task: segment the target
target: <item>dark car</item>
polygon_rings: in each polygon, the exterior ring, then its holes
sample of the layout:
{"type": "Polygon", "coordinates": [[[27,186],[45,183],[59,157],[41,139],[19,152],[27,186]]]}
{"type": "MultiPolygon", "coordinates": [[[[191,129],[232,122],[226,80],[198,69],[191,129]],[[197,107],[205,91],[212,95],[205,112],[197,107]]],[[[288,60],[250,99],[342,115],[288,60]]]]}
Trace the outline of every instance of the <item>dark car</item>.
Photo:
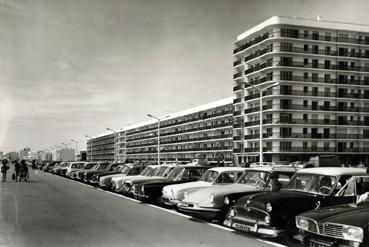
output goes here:
{"type": "Polygon", "coordinates": [[[51,172],[52,169],[59,166],[60,164],[60,162],[51,162],[47,164],[48,165],[43,166],[42,170],[46,172],[51,172]]]}
{"type": "Polygon", "coordinates": [[[126,166],[125,164],[121,163],[117,163],[117,164],[113,169],[113,170],[108,171],[104,171],[97,173],[93,174],[90,178],[89,183],[91,184],[98,185],[100,177],[106,176],[109,175],[117,174],[121,173],[126,166]]]}
{"type": "Polygon", "coordinates": [[[113,190],[112,181],[113,178],[121,178],[127,176],[135,176],[141,174],[143,174],[142,175],[151,170],[151,168],[147,167],[143,164],[137,163],[133,163],[135,164],[125,164],[124,168],[118,173],[105,175],[100,177],[99,182],[99,187],[103,189],[106,189],[113,190]]]}
{"type": "Polygon", "coordinates": [[[341,193],[342,186],[354,175],[365,175],[365,169],[351,168],[306,168],[298,171],[291,179],[287,186],[276,192],[264,192],[240,198],[228,212],[224,224],[238,230],[255,233],[271,237],[284,236],[289,246],[297,244],[295,239],[297,232],[295,224],[295,217],[301,213],[319,207],[344,204],[352,202],[356,195],[343,196],[341,193]]]}
{"type": "Polygon", "coordinates": [[[92,176],[96,174],[112,171],[114,171],[115,167],[119,164],[117,163],[111,163],[113,164],[106,163],[102,163],[104,164],[100,164],[100,166],[96,169],[98,170],[90,170],[85,172],[83,178],[83,182],[85,183],[89,183],[92,176]]]}
{"type": "Polygon", "coordinates": [[[92,168],[85,170],[78,171],[76,172],[76,176],[75,178],[80,181],[83,181],[85,174],[86,174],[91,171],[104,170],[106,170],[109,165],[109,163],[103,162],[97,162],[92,168]]]}
{"type": "Polygon", "coordinates": [[[67,170],[67,166],[69,165],[69,162],[63,162],[58,166],[54,167],[51,172],[54,174],[59,175],[60,175],[64,176],[67,170]]]}
{"type": "Polygon", "coordinates": [[[74,170],[70,173],[70,178],[77,180],[80,178],[76,176],[79,174],[78,173],[82,171],[83,172],[87,170],[93,169],[94,167],[98,165],[98,163],[96,162],[89,162],[85,164],[84,164],[82,169],[78,169],[74,170]]]}
{"type": "Polygon", "coordinates": [[[181,165],[176,167],[164,178],[160,181],[151,181],[145,182],[141,184],[136,185],[135,191],[137,192],[136,196],[139,200],[147,202],[161,202],[162,191],[163,187],[167,185],[184,183],[187,182],[197,181],[209,167],[207,166],[182,165],[181,165]]]}
{"type": "MultiPolygon", "coordinates": [[[[361,246],[369,246],[369,203],[367,200],[359,203],[355,202],[344,205],[330,207],[320,208],[303,213],[296,217],[296,227],[300,230],[300,234],[298,238],[304,246],[320,246],[325,247],[332,246],[353,246],[357,247],[361,246]]],[[[365,193],[369,192],[369,176],[354,176],[341,192],[343,196],[349,196],[354,195],[354,191],[358,191],[360,193],[365,193]]]]}

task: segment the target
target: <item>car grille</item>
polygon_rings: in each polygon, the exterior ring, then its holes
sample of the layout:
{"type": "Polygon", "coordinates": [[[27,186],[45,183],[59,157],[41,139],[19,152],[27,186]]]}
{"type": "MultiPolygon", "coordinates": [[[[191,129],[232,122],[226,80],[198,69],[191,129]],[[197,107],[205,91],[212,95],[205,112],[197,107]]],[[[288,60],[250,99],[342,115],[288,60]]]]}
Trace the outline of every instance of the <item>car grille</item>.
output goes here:
{"type": "Polygon", "coordinates": [[[334,224],[326,223],[323,224],[315,222],[314,220],[308,219],[308,231],[314,233],[331,237],[335,237],[342,238],[343,236],[343,226],[334,224]]]}

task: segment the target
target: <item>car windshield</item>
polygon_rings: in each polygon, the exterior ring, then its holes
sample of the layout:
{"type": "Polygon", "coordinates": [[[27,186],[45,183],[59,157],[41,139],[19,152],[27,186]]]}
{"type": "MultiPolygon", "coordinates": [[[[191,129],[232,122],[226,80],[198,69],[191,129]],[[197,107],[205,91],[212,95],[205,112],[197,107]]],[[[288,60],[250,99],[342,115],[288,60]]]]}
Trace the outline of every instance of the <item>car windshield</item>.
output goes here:
{"type": "Polygon", "coordinates": [[[207,170],[204,174],[199,180],[200,181],[202,181],[206,182],[211,183],[218,177],[219,173],[219,172],[212,170],[207,170]]]}
{"type": "Polygon", "coordinates": [[[96,163],[89,163],[85,165],[84,168],[85,169],[90,169],[96,165],[96,163]]]}
{"type": "Polygon", "coordinates": [[[324,175],[316,174],[296,174],[291,180],[285,188],[285,190],[290,190],[299,191],[317,194],[322,195],[329,195],[334,188],[337,178],[333,176],[324,175]]]}
{"type": "Polygon", "coordinates": [[[149,175],[153,172],[154,172],[156,168],[155,169],[152,167],[147,167],[139,174],[143,176],[148,176],[149,175]]]}
{"type": "Polygon", "coordinates": [[[238,179],[237,183],[246,184],[254,186],[260,185],[264,185],[266,184],[269,177],[269,172],[255,171],[247,171],[242,174],[242,176],[238,179]]]}
{"type": "Polygon", "coordinates": [[[173,180],[174,180],[179,176],[181,175],[184,169],[183,167],[175,167],[175,168],[171,170],[171,171],[167,176],[166,178],[173,180]]]}
{"type": "Polygon", "coordinates": [[[163,176],[164,174],[168,168],[167,166],[163,166],[161,167],[155,171],[152,175],[153,176],[163,176]]]}
{"type": "Polygon", "coordinates": [[[98,170],[104,170],[110,165],[106,163],[103,164],[100,164],[100,167],[99,165],[98,170]]]}

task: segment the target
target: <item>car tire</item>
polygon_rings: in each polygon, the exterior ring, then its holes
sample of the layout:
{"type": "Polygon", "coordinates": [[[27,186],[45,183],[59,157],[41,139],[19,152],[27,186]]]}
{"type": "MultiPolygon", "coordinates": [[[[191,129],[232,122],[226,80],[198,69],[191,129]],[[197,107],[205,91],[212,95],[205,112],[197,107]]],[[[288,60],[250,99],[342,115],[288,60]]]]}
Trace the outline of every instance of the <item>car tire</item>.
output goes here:
{"type": "Polygon", "coordinates": [[[294,235],[299,232],[298,231],[298,230],[293,219],[292,219],[287,223],[286,228],[286,230],[285,241],[287,245],[288,246],[290,247],[301,246],[301,244],[298,240],[294,239],[294,235]]]}

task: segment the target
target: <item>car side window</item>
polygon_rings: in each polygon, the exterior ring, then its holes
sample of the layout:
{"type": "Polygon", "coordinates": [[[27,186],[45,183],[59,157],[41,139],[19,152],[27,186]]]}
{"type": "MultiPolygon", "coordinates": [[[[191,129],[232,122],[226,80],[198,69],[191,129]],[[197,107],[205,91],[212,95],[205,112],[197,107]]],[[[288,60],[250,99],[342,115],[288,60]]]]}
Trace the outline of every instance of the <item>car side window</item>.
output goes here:
{"type": "Polygon", "coordinates": [[[231,172],[224,172],[218,177],[217,182],[218,183],[233,183],[235,180],[235,173],[231,172]]]}
{"type": "Polygon", "coordinates": [[[188,177],[192,179],[196,179],[197,180],[203,175],[204,171],[205,170],[186,170],[187,174],[188,172],[188,177]]]}
{"type": "Polygon", "coordinates": [[[287,185],[290,179],[290,176],[283,174],[280,173],[279,175],[278,182],[282,184],[282,186],[286,185],[286,183],[287,185]]]}

